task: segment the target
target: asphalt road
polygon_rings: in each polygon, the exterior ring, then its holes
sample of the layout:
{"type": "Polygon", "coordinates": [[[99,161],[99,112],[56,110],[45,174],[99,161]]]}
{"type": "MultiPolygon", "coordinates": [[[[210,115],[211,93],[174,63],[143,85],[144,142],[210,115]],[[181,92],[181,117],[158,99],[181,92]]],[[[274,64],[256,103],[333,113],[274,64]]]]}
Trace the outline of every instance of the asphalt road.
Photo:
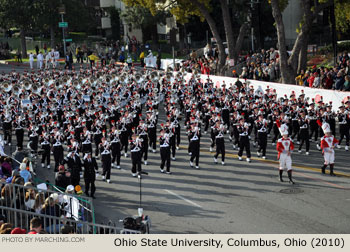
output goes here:
{"type": "MultiPolygon", "coordinates": [[[[336,171],[339,176],[320,175],[320,168],[323,162],[322,156],[313,143],[310,157],[297,153],[293,154],[295,186],[286,182],[282,183],[278,181],[278,164],[276,160],[277,153],[270,144],[266,161],[256,157],[256,149],[252,147],[253,159],[252,163],[237,160],[237,152],[232,149],[227,138],[226,145],[227,155],[224,166],[213,162],[213,153],[209,153],[209,136],[204,136],[201,140],[201,147],[200,170],[190,168],[187,150],[187,140],[183,134],[182,143],[182,148],[177,152],[176,161],[172,161],[171,167],[172,175],[161,174],[159,170],[160,160],[159,152],[150,154],[149,165],[142,168],[150,174],[142,179],[142,205],[144,213],[152,217],[152,233],[350,233],[350,214],[347,210],[350,206],[350,173],[348,153],[343,150],[336,150],[336,171]]],[[[98,180],[95,204],[97,219],[107,221],[107,218],[115,221],[129,215],[135,215],[139,206],[139,180],[132,177],[130,172],[131,166],[129,158],[122,158],[122,170],[113,169],[112,176],[113,185],[98,180]]]]}
{"type": "MultiPolygon", "coordinates": [[[[160,158],[158,146],[157,153],[149,153],[149,165],[142,168],[150,174],[142,178],[142,205],[145,215],[150,215],[152,222],[151,233],[286,233],[350,233],[350,178],[349,153],[342,149],[336,151],[335,177],[320,174],[320,168],[323,162],[323,158],[320,151],[315,148],[315,143],[311,144],[310,156],[305,156],[305,150],[302,154],[296,153],[292,154],[294,172],[293,176],[296,184],[292,185],[286,182],[282,183],[278,181],[278,172],[277,153],[269,140],[267,155],[267,160],[257,159],[256,150],[252,145],[252,163],[237,160],[237,151],[232,150],[232,145],[226,136],[226,154],[225,166],[213,162],[213,153],[209,153],[209,135],[204,135],[201,140],[200,170],[190,168],[186,136],[182,132],[182,140],[181,149],[177,151],[176,161],[171,161],[172,176],[159,172],[160,158]]],[[[97,178],[96,185],[97,189],[94,204],[97,223],[106,223],[111,220],[119,225],[118,220],[130,215],[136,215],[139,204],[139,180],[131,176],[131,158],[121,157],[121,170],[112,168],[111,185],[97,178]]],[[[54,181],[53,169],[49,170],[37,166],[37,173],[40,179],[54,181]]],[[[162,111],[159,119],[164,118],[162,111]]],[[[287,182],[286,171],[284,175],[287,182]]],[[[5,151],[10,151],[8,146],[5,151]]]]}

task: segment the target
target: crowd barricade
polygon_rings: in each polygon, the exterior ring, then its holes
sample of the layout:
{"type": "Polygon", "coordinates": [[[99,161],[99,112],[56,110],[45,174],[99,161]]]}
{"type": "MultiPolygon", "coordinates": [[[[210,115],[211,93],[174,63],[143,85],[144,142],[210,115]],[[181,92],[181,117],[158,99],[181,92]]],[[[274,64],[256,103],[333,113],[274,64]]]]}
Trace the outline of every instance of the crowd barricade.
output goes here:
{"type": "Polygon", "coordinates": [[[25,186],[13,183],[0,182],[2,194],[0,201],[0,214],[5,215],[8,221],[17,227],[20,224],[25,224],[24,220],[28,218],[30,220],[33,216],[35,209],[31,208],[33,202],[25,201],[26,192],[32,190],[34,191],[35,195],[39,193],[43,194],[43,198],[47,198],[54,195],[56,192],[57,200],[57,204],[61,206],[63,215],[67,218],[74,220],[79,223],[82,222],[95,223],[94,208],[92,201],[88,198],[80,195],[64,193],[61,189],[54,186],[52,186],[54,190],[46,189],[46,185],[40,183],[37,187],[31,186],[25,186]]]}
{"type": "MultiPolygon", "coordinates": [[[[249,86],[253,86],[255,91],[259,90],[261,92],[265,93],[265,89],[276,90],[278,98],[287,96],[289,98],[290,94],[294,91],[297,98],[301,93],[304,93],[306,98],[309,98],[309,103],[314,99],[316,104],[321,98],[324,103],[332,103],[332,107],[334,111],[337,111],[339,106],[341,106],[343,102],[350,100],[350,92],[324,89],[306,87],[297,85],[285,84],[273,82],[268,82],[253,80],[246,80],[249,86]]],[[[206,75],[201,75],[201,81],[206,82],[208,78],[213,82],[216,88],[221,88],[224,83],[228,89],[232,85],[234,85],[238,78],[220,76],[206,75]]],[[[185,80],[188,81],[192,76],[191,72],[185,75],[185,80]]],[[[244,78],[239,80],[242,82],[245,82],[244,78]]]]}
{"type": "Polygon", "coordinates": [[[8,223],[14,223],[13,228],[18,227],[27,231],[30,231],[30,220],[35,217],[42,219],[42,226],[44,231],[49,234],[61,234],[61,227],[65,225],[70,225],[73,229],[73,233],[80,234],[117,234],[121,233],[122,229],[113,225],[106,225],[74,220],[75,219],[63,217],[59,217],[32,212],[26,211],[21,209],[17,209],[8,207],[0,206],[0,214],[7,214],[6,218],[8,223]]]}

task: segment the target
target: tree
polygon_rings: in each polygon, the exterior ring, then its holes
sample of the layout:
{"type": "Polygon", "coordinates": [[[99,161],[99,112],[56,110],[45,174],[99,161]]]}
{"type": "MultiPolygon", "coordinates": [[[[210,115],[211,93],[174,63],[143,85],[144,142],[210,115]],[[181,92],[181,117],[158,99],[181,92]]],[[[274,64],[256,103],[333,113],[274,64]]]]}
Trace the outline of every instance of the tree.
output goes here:
{"type": "MultiPolygon", "coordinates": [[[[223,70],[226,58],[225,48],[223,44],[223,40],[220,34],[217,24],[217,20],[214,19],[212,13],[213,6],[217,2],[209,0],[174,0],[170,1],[160,0],[122,0],[128,5],[132,4],[136,5],[140,5],[149,9],[152,14],[161,9],[170,9],[170,11],[177,19],[177,21],[183,24],[187,22],[189,17],[195,15],[200,17],[206,20],[215,39],[218,48],[219,56],[219,70],[223,70]]],[[[232,19],[228,7],[227,0],[220,0],[219,3],[220,4],[225,31],[226,38],[228,46],[229,58],[237,60],[243,41],[244,35],[247,29],[245,22],[244,21],[235,42],[232,26],[232,19]]],[[[235,4],[245,2],[241,0],[234,1],[230,1],[231,4],[235,4]]]]}
{"type": "Polygon", "coordinates": [[[38,23],[36,26],[37,29],[42,32],[49,30],[50,32],[51,47],[54,48],[55,46],[55,34],[61,30],[58,26],[58,24],[61,20],[61,16],[59,12],[59,6],[64,5],[67,12],[64,15],[64,20],[69,23],[69,30],[85,31],[89,30],[89,27],[93,27],[93,21],[94,19],[92,14],[96,13],[84,5],[84,1],[80,0],[61,0],[63,1],[55,0],[35,0],[35,4],[36,6],[38,23]]]}
{"type": "MultiPolygon", "coordinates": [[[[188,16],[195,15],[202,17],[206,20],[215,39],[217,44],[219,55],[219,71],[223,72],[223,67],[226,61],[226,57],[225,48],[223,44],[223,40],[221,36],[217,25],[218,21],[213,18],[212,10],[215,3],[214,1],[206,0],[195,0],[189,1],[185,0],[177,1],[173,1],[174,5],[171,11],[177,18],[181,22],[186,22],[188,16]]],[[[228,48],[228,57],[235,60],[236,63],[243,43],[244,36],[247,30],[247,25],[245,17],[241,16],[240,22],[236,22],[235,26],[240,27],[236,41],[234,37],[232,19],[229,6],[236,10],[247,10],[245,1],[238,0],[234,1],[230,1],[230,5],[228,5],[227,0],[220,0],[219,2],[223,20],[225,31],[225,36],[228,48]]],[[[244,11],[240,12],[244,14],[244,11]]]]}
{"type": "Polygon", "coordinates": [[[299,68],[299,71],[303,63],[306,62],[306,58],[308,38],[309,33],[311,29],[312,23],[318,13],[325,8],[330,6],[332,3],[332,1],[323,1],[315,6],[312,6],[314,0],[306,0],[300,1],[301,6],[303,14],[302,19],[300,25],[300,29],[292,50],[290,56],[288,56],[286,44],[284,25],[282,17],[282,11],[286,6],[288,4],[288,0],[270,0],[272,9],[272,13],[276,23],[277,34],[278,42],[278,46],[280,57],[280,64],[282,79],[282,83],[294,83],[295,77],[299,68]]]}
{"type": "Polygon", "coordinates": [[[150,10],[140,5],[134,4],[130,4],[130,6],[126,6],[125,10],[123,11],[121,15],[126,23],[130,24],[137,29],[141,29],[142,33],[142,40],[145,44],[147,40],[152,39],[154,44],[158,44],[157,24],[161,24],[166,25],[166,18],[170,16],[168,12],[159,10],[152,14],[150,10]]]}
{"type": "Polygon", "coordinates": [[[350,28],[350,2],[346,1],[343,1],[335,0],[335,8],[336,24],[337,30],[342,33],[346,33],[350,28]]]}
{"type": "Polygon", "coordinates": [[[26,39],[25,41],[26,31],[32,30],[32,29],[37,20],[36,9],[36,5],[34,4],[34,0],[0,0],[0,26],[6,28],[16,27],[20,29],[21,49],[23,58],[27,58],[26,39]]]}
{"type": "Polygon", "coordinates": [[[115,8],[112,7],[108,9],[108,11],[110,15],[111,20],[112,34],[112,38],[115,40],[120,40],[120,12],[115,8]]]}

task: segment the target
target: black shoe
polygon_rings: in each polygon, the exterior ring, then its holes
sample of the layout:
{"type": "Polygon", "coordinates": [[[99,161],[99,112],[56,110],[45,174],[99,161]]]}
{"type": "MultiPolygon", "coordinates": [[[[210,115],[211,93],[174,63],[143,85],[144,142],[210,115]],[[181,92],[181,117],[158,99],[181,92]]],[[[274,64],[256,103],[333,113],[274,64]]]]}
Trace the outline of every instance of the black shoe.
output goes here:
{"type": "Polygon", "coordinates": [[[96,199],[96,197],[94,195],[90,196],[94,199],[96,199]]]}
{"type": "Polygon", "coordinates": [[[295,184],[296,183],[292,180],[289,180],[290,185],[291,184],[295,184]]]}
{"type": "Polygon", "coordinates": [[[281,176],[279,179],[280,182],[284,182],[284,181],[281,176]]]}
{"type": "Polygon", "coordinates": [[[331,176],[336,176],[335,173],[331,172],[330,173],[331,176]]]}
{"type": "Polygon", "coordinates": [[[88,197],[90,197],[89,193],[86,192],[85,195],[88,197]]]}

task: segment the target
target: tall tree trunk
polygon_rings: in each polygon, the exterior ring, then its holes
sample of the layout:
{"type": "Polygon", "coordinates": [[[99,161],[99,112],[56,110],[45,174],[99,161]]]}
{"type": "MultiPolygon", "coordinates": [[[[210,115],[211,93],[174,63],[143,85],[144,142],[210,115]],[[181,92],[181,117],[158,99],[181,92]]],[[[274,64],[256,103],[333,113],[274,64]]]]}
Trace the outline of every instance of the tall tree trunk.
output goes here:
{"type": "Polygon", "coordinates": [[[307,46],[308,40],[308,35],[311,29],[313,18],[313,14],[311,11],[311,0],[303,0],[305,1],[301,1],[301,6],[303,13],[303,17],[301,29],[297,37],[293,47],[291,55],[289,58],[288,62],[291,67],[295,73],[296,76],[296,74],[298,69],[298,65],[299,55],[302,48],[306,43],[306,47],[307,46]]]}
{"type": "Polygon", "coordinates": [[[225,49],[217,27],[215,22],[208,10],[204,5],[197,0],[193,0],[193,4],[195,4],[198,8],[206,20],[216,41],[218,48],[219,57],[218,68],[218,72],[220,72],[221,73],[224,69],[224,67],[226,59],[225,49]]]}
{"type": "Polygon", "coordinates": [[[50,32],[51,46],[50,44],[51,48],[55,48],[55,34],[54,27],[51,23],[50,28],[50,32]]]}
{"type": "Polygon", "coordinates": [[[228,50],[228,55],[230,59],[234,59],[235,53],[235,47],[234,34],[233,34],[231,18],[230,16],[229,9],[227,2],[227,0],[220,0],[220,4],[221,6],[224,24],[225,29],[226,39],[228,50]]]}
{"type": "Polygon", "coordinates": [[[278,47],[280,56],[279,61],[282,78],[282,83],[287,83],[291,84],[295,82],[295,77],[293,71],[293,70],[288,63],[288,56],[286,48],[286,42],[284,26],[281,10],[279,6],[279,0],[271,0],[272,13],[276,23],[277,34],[278,40],[278,47]]]}
{"type": "Polygon", "coordinates": [[[307,57],[308,51],[307,53],[308,45],[308,37],[303,43],[301,47],[301,49],[299,53],[298,66],[297,72],[300,73],[302,69],[303,70],[305,71],[307,67],[307,57]]]}
{"type": "Polygon", "coordinates": [[[237,64],[239,55],[239,51],[240,52],[244,41],[244,37],[248,29],[248,25],[245,23],[243,23],[240,28],[239,34],[237,38],[236,43],[234,50],[234,57],[233,57],[235,64],[237,64]]]}
{"type": "Polygon", "coordinates": [[[284,27],[281,11],[278,4],[278,0],[271,0],[272,13],[276,23],[278,42],[280,53],[280,61],[282,80],[283,83],[294,83],[295,77],[298,71],[299,71],[303,68],[305,69],[307,54],[307,46],[308,42],[309,34],[311,30],[313,20],[316,18],[317,14],[325,8],[330,6],[332,4],[332,0],[312,7],[311,0],[306,0],[300,1],[303,13],[303,17],[301,29],[297,37],[292,50],[291,54],[289,58],[287,56],[284,27]]]}
{"type": "Polygon", "coordinates": [[[25,33],[25,29],[21,28],[23,29],[20,29],[20,34],[21,44],[22,58],[27,58],[27,49],[26,44],[25,33]]]}

